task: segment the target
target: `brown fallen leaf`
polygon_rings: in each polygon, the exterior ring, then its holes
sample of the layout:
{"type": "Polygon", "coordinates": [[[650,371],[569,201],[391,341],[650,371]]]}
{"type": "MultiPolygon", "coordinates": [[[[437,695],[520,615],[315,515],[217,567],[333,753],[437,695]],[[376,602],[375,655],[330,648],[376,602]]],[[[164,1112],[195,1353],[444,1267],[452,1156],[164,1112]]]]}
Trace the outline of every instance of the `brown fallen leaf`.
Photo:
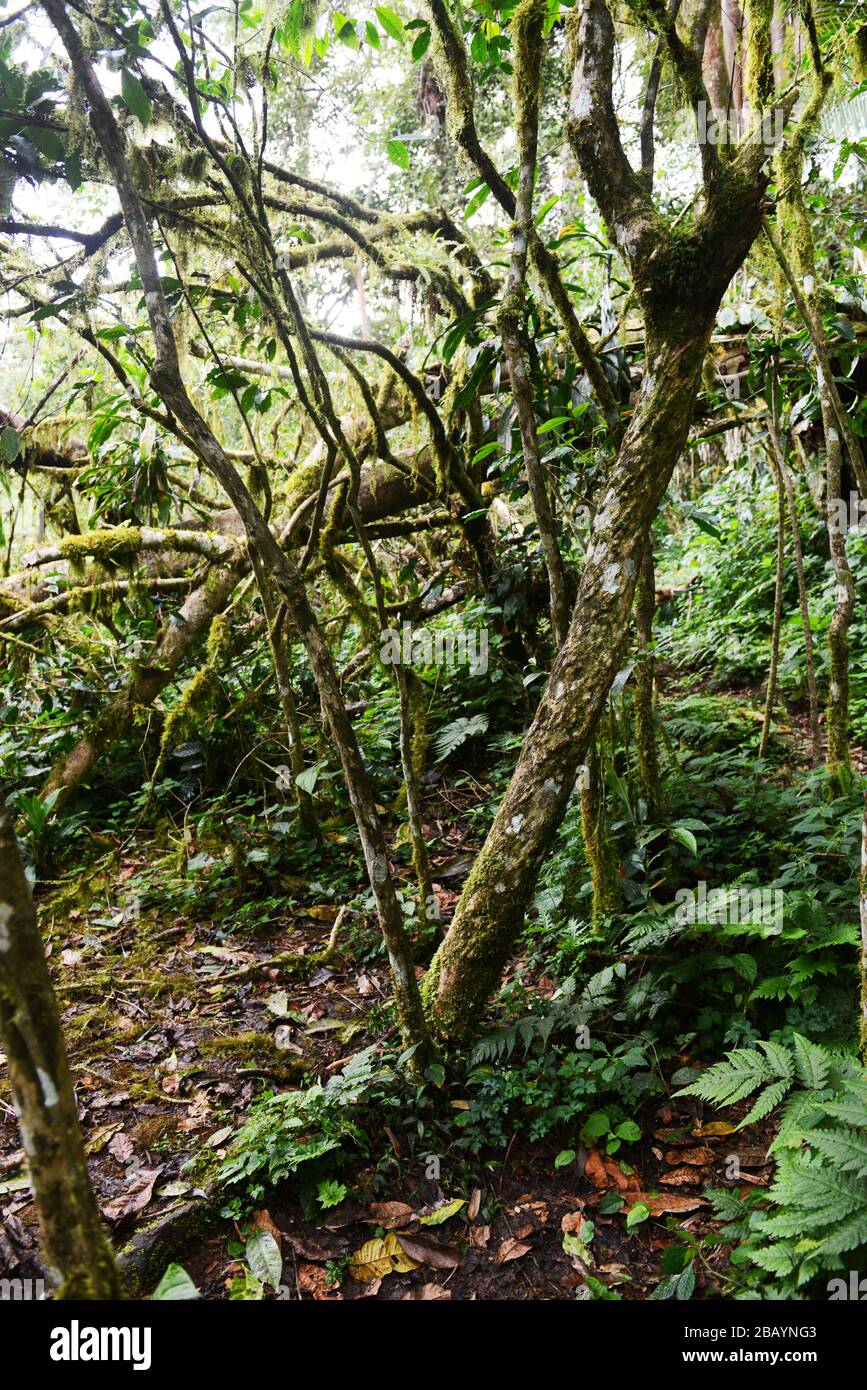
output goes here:
{"type": "Polygon", "coordinates": [[[705,1166],[714,1161],[715,1156],[712,1150],[705,1146],[676,1150],[671,1150],[665,1154],[665,1162],[673,1166],[683,1164],[694,1166],[705,1166]]]}
{"type": "Polygon", "coordinates": [[[295,1233],[283,1233],[283,1240],[293,1249],[296,1254],[306,1261],[311,1262],[325,1263],[343,1253],[343,1245],[338,1237],[330,1237],[330,1243],[317,1241],[308,1236],[295,1233]]]}
{"type": "Polygon", "coordinates": [[[521,1224],[515,1228],[514,1235],[518,1240],[522,1240],[534,1232],[536,1228],[532,1220],[521,1224]]]}
{"type": "Polygon", "coordinates": [[[398,1201],[386,1201],[388,1202],[374,1203],[370,1204],[369,1210],[375,1223],[388,1230],[394,1229],[407,1223],[413,1216],[413,1208],[406,1204],[398,1201]]]}
{"type": "Polygon", "coordinates": [[[521,1257],[530,1251],[531,1247],[522,1243],[514,1238],[508,1238],[503,1241],[498,1250],[495,1258],[498,1265],[521,1257]]]}
{"type": "Polygon", "coordinates": [[[564,1233],[569,1234],[578,1234],[585,1220],[582,1210],[565,1214],[561,1221],[561,1228],[564,1233]]]}
{"type": "Polygon", "coordinates": [[[660,1176],[659,1183],[670,1186],[688,1186],[697,1184],[701,1180],[701,1176],[692,1168],[685,1166],[673,1170],[660,1176]]]}
{"type": "Polygon", "coordinates": [[[522,1201],[510,1210],[516,1214],[525,1214],[534,1217],[544,1224],[548,1219],[548,1204],[544,1201],[538,1200],[528,1202],[522,1201]]]}
{"type": "Polygon", "coordinates": [[[435,1268],[447,1269],[456,1267],[461,1263],[458,1251],[439,1242],[425,1233],[405,1234],[399,1232],[396,1238],[406,1255],[415,1262],[435,1268]]]}
{"type": "Polygon", "coordinates": [[[403,1301],[411,1300],[420,1301],[451,1300],[452,1296],[450,1291],[435,1283],[431,1282],[425,1284],[419,1289],[412,1290],[403,1296],[403,1301]]]}
{"type": "Polygon", "coordinates": [[[120,1164],[125,1165],[134,1153],[134,1144],[132,1139],[123,1132],[117,1132],[112,1137],[108,1145],[108,1151],[120,1164]]]}
{"type": "Polygon", "coordinates": [[[588,1154],[585,1167],[585,1175],[593,1185],[601,1190],[610,1186],[605,1164],[598,1150],[591,1150],[588,1154]]]}
{"type": "Polygon", "coordinates": [[[470,1226],[468,1232],[469,1246],[474,1249],[483,1249],[487,1247],[490,1239],[490,1226],[486,1225],[476,1224],[470,1226]]]}
{"type": "Polygon", "coordinates": [[[297,1273],[298,1287],[302,1293],[308,1294],[318,1301],[333,1301],[342,1300],[343,1296],[338,1287],[327,1285],[326,1271],[315,1264],[302,1264],[298,1264],[297,1273]]]}
{"type": "Polygon", "coordinates": [[[701,1197],[673,1194],[665,1194],[653,1195],[639,1192],[628,1194],[629,1209],[639,1201],[647,1205],[652,1216],[686,1213],[708,1205],[707,1201],[701,1197]]]}
{"type": "Polygon", "coordinates": [[[467,1216],[470,1221],[475,1221],[480,1209],[481,1199],[481,1189],[477,1187],[472,1191],[467,1210],[467,1216]]]}
{"type": "Polygon", "coordinates": [[[269,1212],[265,1209],[261,1209],[253,1212],[251,1220],[254,1227],[268,1231],[276,1242],[278,1249],[282,1248],[282,1233],[276,1225],[269,1212]]]}
{"type": "Polygon", "coordinates": [[[111,1221],[118,1221],[129,1215],[135,1214],[144,1209],[150,1202],[156,1180],[163,1171],[163,1166],[153,1169],[138,1169],[133,1181],[124,1193],[108,1202],[102,1209],[105,1217],[111,1221]]]}

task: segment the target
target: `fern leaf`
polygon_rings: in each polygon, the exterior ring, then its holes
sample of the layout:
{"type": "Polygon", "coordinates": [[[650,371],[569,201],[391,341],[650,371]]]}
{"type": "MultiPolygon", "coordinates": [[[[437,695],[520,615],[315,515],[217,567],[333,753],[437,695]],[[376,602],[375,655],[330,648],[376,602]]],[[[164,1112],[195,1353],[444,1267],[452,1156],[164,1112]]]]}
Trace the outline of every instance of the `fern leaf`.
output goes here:
{"type": "MultiPolygon", "coordinates": [[[[841,1171],[854,1173],[856,1177],[867,1177],[867,1131],[853,1129],[842,1126],[834,1129],[816,1129],[807,1131],[804,1135],[805,1141],[813,1145],[822,1154],[832,1162],[835,1168],[841,1171]]],[[[867,1191],[865,1191],[865,1202],[867,1202],[867,1191]]]]}
{"type": "Polygon", "coordinates": [[[768,1085],[759,1097],[750,1111],[737,1128],[743,1128],[762,1119],[778,1106],[786,1094],[791,1084],[788,1079],[784,1078],[768,1085]]]}
{"type": "Polygon", "coordinates": [[[826,1084],[830,1067],[830,1058],[824,1050],[800,1034],[794,1033],[793,1043],[795,1074],[800,1084],[807,1090],[819,1090],[826,1084]]]}

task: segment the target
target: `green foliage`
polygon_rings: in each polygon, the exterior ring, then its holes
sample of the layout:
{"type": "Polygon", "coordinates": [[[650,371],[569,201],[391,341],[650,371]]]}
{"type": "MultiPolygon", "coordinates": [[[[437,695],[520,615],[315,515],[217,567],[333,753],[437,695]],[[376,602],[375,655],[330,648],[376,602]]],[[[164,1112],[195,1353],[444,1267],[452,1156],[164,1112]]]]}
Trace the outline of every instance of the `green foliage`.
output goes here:
{"type": "Polygon", "coordinates": [[[768,1210],[753,1210],[745,1230],[743,1207],[725,1193],[716,1197],[717,1214],[736,1223],[732,1231],[720,1233],[744,1237],[741,1259],[747,1258],[785,1286],[798,1290],[821,1272],[850,1268],[852,1260],[867,1249],[867,1074],[849,1058],[826,1050],[795,1033],[791,1043],[761,1042],[758,1048],[734,1050],[677,1094],[697,1096],[718,1106],[733,1105],[760,1090],[759,1097],[738,1127],[756,1123],[781,1105],[778,1133],[770,1148],[776,1164],[773,1182],[767,1192],[768,1210]]]}

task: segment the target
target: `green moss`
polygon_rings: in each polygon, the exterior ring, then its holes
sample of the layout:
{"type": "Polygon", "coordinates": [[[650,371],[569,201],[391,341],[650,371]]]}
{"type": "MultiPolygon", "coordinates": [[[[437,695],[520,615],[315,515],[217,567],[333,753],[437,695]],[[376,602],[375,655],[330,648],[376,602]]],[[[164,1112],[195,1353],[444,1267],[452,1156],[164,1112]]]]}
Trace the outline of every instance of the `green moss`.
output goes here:
{"type": "Polygon", "coordinates": [[[855,80],[859,83],[867,81],[867,23],[857,29],[851,41],[851,50],[853,58],[855,80]]]}
{"type": "MultiPolygon", "coordinates": [[[[119,527],[91,531],[83,535],[73,535],[64,537],[59,543],[59,549],[63,558],[79,562],[92,558],[103,561],[122,555],[129,555],[141,549],[142,541],[141,529],[133,527],[119,527]]],[[[167,539],[172,533],[166,532],[167,539]]]]}
{"type": "Polygon", "coordinates": [[[198,1046],[203,1057],[222,1057],[229,1058],[241,1064],[255,1065],[261,1062],[279,1080],[290,1081],[300,1079],[310,1071],[310,1063],[305,1059],[290,1055],[278,1048],[271,1033],[252,1031],[228,1037],[215,1037],[202,1041],[198,1046]]]}
{"type": "Polygon", "coordinates": [[[766,109],[773,97],[774,83],[771,42],[771,29],[774,6],[773,0],[746,0],[745,10],[747,34],[745,83],[747,100],[755,113],[766,109]]]}

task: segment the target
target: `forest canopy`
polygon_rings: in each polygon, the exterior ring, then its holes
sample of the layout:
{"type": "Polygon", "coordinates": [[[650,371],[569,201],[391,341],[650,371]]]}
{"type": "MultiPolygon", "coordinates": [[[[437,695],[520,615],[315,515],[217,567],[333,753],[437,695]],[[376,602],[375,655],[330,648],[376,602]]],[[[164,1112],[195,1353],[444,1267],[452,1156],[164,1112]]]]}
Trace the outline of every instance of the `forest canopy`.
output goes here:
{"type": "Polygon", "coordinates": [[[6,1288],[42,1279],[52,1299],[529,1299],[655,1301],[842,1298],[867,1255],[867,545],[867,15],[861,0],[435,0],[339,10],[308,0],[10,2],[0,4],[0,689],[0,1264],[6,1288]]]}

